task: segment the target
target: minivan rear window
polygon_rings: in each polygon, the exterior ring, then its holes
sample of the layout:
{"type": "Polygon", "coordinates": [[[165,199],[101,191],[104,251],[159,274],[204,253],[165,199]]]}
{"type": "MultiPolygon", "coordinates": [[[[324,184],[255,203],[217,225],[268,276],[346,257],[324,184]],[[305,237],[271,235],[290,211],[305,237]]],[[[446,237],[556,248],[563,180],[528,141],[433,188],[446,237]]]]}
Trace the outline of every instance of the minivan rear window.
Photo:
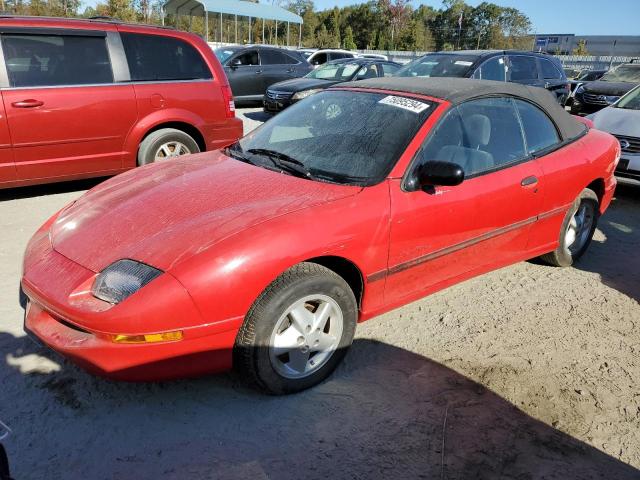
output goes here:
{"type": "Polygon", "coordinates": [[[212,79],[212,74],[199,52],[192,46],[180,39],[172,37],[122,32],[121,36],[126,55],[132,81],[159,81],[182,80],[212,79]]]}
{"type": "Polygon", "coordinates": [[[2,34],[2,45],[10,87],[28,87],[103,84],[113,82],[113,75],[106,45],[105,37],[98,36],[2,34]]]}

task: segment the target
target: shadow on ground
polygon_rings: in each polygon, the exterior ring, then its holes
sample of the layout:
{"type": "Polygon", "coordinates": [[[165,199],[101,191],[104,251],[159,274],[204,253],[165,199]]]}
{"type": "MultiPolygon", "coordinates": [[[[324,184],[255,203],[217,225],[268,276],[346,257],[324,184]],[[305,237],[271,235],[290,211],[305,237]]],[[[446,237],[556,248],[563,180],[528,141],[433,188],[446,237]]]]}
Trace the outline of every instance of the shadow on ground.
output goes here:
{"type": "Polygon", "coordinates": [[[4,201],[51,195],[87,190],[95,186],[106,179],[107,177],[95,178],[72,181],[68,181],[30,186],[5,189],[0,189],[0,202],[4,201]]]}
{"type": "Polygon", "coordinates": [[[95,378],[60,360],[61,370],[54,373],[23,373],[16,366],[20,358],[37,351],[26,339],[0,333],[0,349],[7,355],[0,375],[11,387],[10,406],[4,405],[0,411],[15,432],[7,446],[16,478],[72,479],[76,478],[251,479],[399,478],[490,479],[638,479],[640,474],[637,470],[525,414],[504,399],[454,371],[421,356],[387,344],[368,340],[356,340],[345,362],[328,381],[308,391],[287,397],[265,396],[246,387],[243,382],[231,375],[155,384],[117,383],[95,378]]]}
{"type": "Polygon", "coordinates": [[[594,240],[585,256],[575,265],[576,268],[600,274],[603,283],[640,302],[640,187],[620,184],[616,191],[616,197],[611,206],[599,221],[598,228],[606,237],[604,242],[594,240]]]}
{"type": "Polygon", "coordinates": [[[260,122],[265,122],[271,118],[272,118],[273,114],[267,113],[263,111],[258,111],[256,112],[244,112],[244,116],[252,120],[260,122]]]}

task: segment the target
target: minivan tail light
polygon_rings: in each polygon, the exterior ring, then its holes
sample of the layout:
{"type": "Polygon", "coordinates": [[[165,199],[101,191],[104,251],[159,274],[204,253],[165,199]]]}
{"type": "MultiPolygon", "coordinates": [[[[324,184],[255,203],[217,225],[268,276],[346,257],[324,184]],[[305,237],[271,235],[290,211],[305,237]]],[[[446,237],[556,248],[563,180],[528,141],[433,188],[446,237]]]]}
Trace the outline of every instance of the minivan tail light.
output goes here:
{"type": "Polygon", "coordinates": [[[227,118],[231,118],[235,117],[235,105],[231,88],[229,85],[223,85],[222,88],[223,99],[224,101],[226,113],[227,118]]]}

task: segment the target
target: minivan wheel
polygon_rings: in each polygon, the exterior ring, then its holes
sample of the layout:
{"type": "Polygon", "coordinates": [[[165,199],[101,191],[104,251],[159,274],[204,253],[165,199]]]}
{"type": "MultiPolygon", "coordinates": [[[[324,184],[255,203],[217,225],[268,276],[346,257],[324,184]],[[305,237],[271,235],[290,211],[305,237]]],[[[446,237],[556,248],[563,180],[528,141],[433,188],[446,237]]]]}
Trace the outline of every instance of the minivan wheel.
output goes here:
{"type": "Polygon", "coordinates": [[[318,264],[303,262],[287,270],[269,285],[250,309],[238,334],[234,348],[234,367],[254,381],[256,385],[273,394],[287,394],[307,389],[326,379],[339,364],[351,345],[355,331],[358,307],[353,292],[345,280],[334,272],[318,264]]]}
{"type": "Polygon", "coordinates": [[[201,152],[197,143],[191,136],[180,130],[169,128],[164,128],[153,132],[146,137],[141,143],[138,152],[137,160],[139,166],[157,162],[170,160],[178,156],[201,152]]]}
{"type": "Polygon", "coordinates": [[[570,266],[581,257],[584,255],[590,244],[596,228],[599,215],[599,201],[595,192],[589,189],[584,189],[569,209],[562,224],[560,234],[558,247],[554,251],[541,256],[541,259],[550,265],[564,267],[570,266]]]}

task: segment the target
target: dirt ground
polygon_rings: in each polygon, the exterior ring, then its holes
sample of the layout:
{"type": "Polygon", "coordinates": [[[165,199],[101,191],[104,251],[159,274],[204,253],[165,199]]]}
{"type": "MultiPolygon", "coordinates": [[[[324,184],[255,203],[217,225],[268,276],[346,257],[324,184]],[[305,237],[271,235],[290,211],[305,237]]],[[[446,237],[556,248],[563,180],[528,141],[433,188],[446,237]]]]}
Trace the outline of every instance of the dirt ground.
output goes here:
{"type": "MultiPolygon", "coordinates": [[[[640,188],[620,187],[615,202],[601,221],[594,241],[585,258],[574,268],[558,269],[531,262],[521,263],[466,282],[360,325],[352,348],[345,362],[325,384],[291,397],[268,397],[254,391],[232,374],[157,384],[118,383],[96,378],[31,343],[22,333],[22,312],[16,301],[22,254],[28,238],[48,216],[97,182],[91,181],[0,192],[0,416],[15,432],[6,442],[16,479],[294,479],[303,478],[370,479],[377,478],[640,479],[640,188]]],[[[246,110],[248,129],[263,119],[261,112],[246,110]]]]}

